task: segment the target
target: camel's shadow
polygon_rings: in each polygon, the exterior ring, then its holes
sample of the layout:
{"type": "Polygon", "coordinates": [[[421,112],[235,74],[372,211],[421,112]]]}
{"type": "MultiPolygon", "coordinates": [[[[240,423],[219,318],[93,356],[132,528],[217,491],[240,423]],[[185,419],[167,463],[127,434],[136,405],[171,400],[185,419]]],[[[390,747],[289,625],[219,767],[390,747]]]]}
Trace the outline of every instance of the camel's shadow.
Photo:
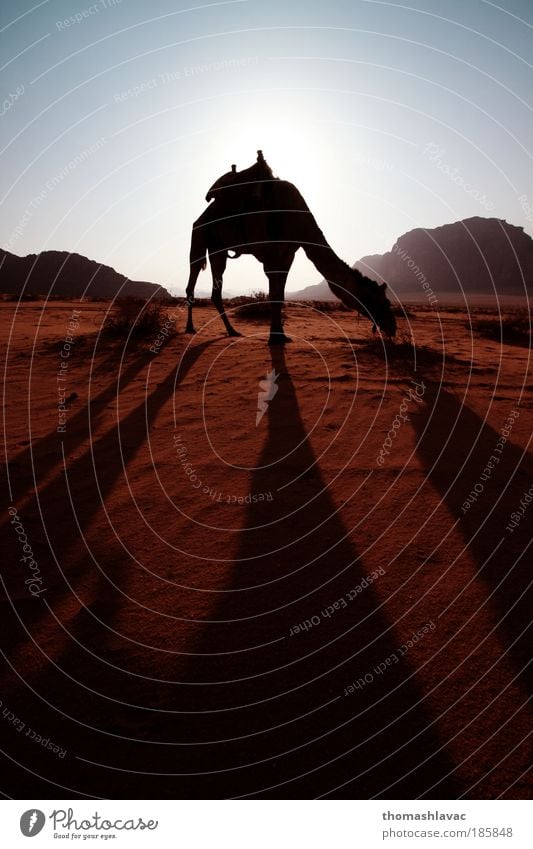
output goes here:
{"type": "MultiPolygon", "coordinates": [[[[464,789],[416,678],[416,655],[390,665],[382,676],[375,673],[377,665],[399,653],[393,623],[384,615],[377,592],[370,586],[328,616],[322,613],[359,586],[372,568],[359,558],[357,542],[344,525],[309,440],[290,372],[290,353],[275,347],[270,351],[279,389],[268,404],[262,423],[264,443],[249,482],[250,493],[272,493],[272,501],[252,500],[245,509],[241,542],[216,603],[195,642],[183,643],[190,654],[175,660],[174,681],[159,680],[156,658],[151,681],[141,681],[122,669],[93,661],[84,646],[105,658],[110,632],[125,601],[117,588],[131,585],[130,562],[113,538],[108,544],[115,588],[103,573],[97,577],[93,604],[70,622],[71,636],[58,664],[70,678],[48,666],[31,681],[38,693],[50,693],[67,715],[86,719],[89,728],[76,727],[78,754],[68,781],[81,792],[114,797],[118,769],[121,796],[145,798],[147,775],[153,798],[217,798],[247,796],[308,798],[326,795],[350,798],[457,798],[464,789]],[[367,677],[373,679],[346,695],[346,687],[367,677]],[[96,689],[96,694],[75,685],[76,680],[96,689]]],[[[119,426],[104,433],[68,472],[79,484],[96,475],[99,496],[83,514],[83,532],[147,438],[147,427],[174,393],[172,373],[119,426]]],[[[449,423],[460,412],[456,433],[443,458],[435,462],[443,441],[425,433],[426,416],[413,417],[420,436],[418,448],[429,478],[454,514],[458,516],[465,492],[448,489],[459,460],[459,444],[481,420],[451,396],[429,383],[425,398],[438,421],[449,423]]],[[[489,543],[480,535],[469,541],[501,616],[512,607],[515,614],[500,623],[516,662],[522,664],[526,647],[520,636],[524,623],[523,591],[527,576],[523,560],[518,565],[515,580],[498,585],[504,561],[486,561],[489,543]]],[[[498,434],[485,426],[465,473],[463,489],[470,486],[498,434]]],[[[81,534],[73,519],[55,530],[56,549],[64,562],[81,534]]],[[[64,482],[56,479],[40,495],[43,505],[63,503],[66,516],[70,508],[64,482]]],[[[67,733],[56,710],[42,720],[47,733],[59,739],[67,733]]],[[[188,353],[178,373],[182,379],[207,347],[200,343],[188,353]]],[[[514,503],[514,492],[495,509],[500,522],[514,503]]],[[[23,635],[18,625],[6,641],[12,651],[23,635]]],[[[473,513],[463,519],[466,534],[473,538],[473,513]]],[[[79,579],[93,570],[89,561],[79,563],[79,579]]],[[[510,459],[518,460],[517,449],[508,445],[510,459]]],[[[501,491],[504,481],[495,478],[495,493],[501,491]]],[[[30,713],[39,714],[39,702],[36,698],[30,713]]],[[[59,768],[53,778],[66,780],[59,768]]],[[[50,774],[49,765],[43,761],[43,774],[50,774]]]]}
{"type": "MultiPolygon", "coordinates": [[[[329,794],[340,797],[449,798],[459,795],[459,786],[418,687],[410,669],[401,660],[371,685],[345,696],[345,688],[398,650],[391,624],[383,615],[371,586],[358,595],[356,601],[327,618],[321,612],[359,584],[367,573],[330,497],[303,424],[294,387],[282,347],[271,350],[273,368],[278,372],[278,391],[268,408],[265,443],[250,482],[250,492],[272,492],[273,500],[248,505],[241,545],[231,571],[231,580],[213,614],[181,679],[188,682],[180,692],[180,709],[187,711],[174,733],[180,744],[180,770],[192,775],[178,780],[176,792],[201,793],[214,797],[253,795],[306,798],[329,794]],[[299,623],[320,622],[290,635],[299,623]]],[[[161,768],[174,772],[171,758],[162,752],[161,768]]]]}
{"type": "MultiPolygon", "coordinates": [[[[531,572],[529,567],[530,523],[526,514],[517,529],[506,529],[533,477],[532,455],[513,442],[512,423],[521,408],[516,404],[509,404],[506,412],[512,427],[505,429],[506,420],[502,418],[502,429],[507,430],[508,436],[502,442],[502,433],[493,428],[468,406],[466,397],[462,400],[437,382],[428,380],[425,395],[426,415],[412,417],[417,436],[417,450],[422,459],[427,477],[458,524],[468,551],[475,559],[478,577],[486,585],[488,602],[493,611],[504,647],[512,659],[523,686],[531,693],[531,681],[526,671],[530,658],[531,634],[531,572]]],[[[520,415],[528,415],[525,407],[520,415]]]]}
{"type": "MultiPolygon", "coordinates": [[[[9,544],[9,573],[2,575],[7,597],[2,600],[4,623],[1,648],[6,664],[3,693],[13,710],[18,710],[26,723],[67,749],[67,762],[52,758],[47,750],[30,746],[32,773],[26,771],[25,736],[8,733],[3,748],[9,770],[10,792],[20,795],[56,796],[59,788],[71,795],[114,795],[114,788],[89,775],[77,755],[90,752],[97,758],[124,739],[128,748],[134,744],[127,733],[140,714],[131,706],[143,675],[135,678],[115,664],[107,649],[119,614],[129,601],[139,609],[143,606],[128,597],[135,566],[124,542],[114,532],[112,518],[100,549],[103,553],[101,566],[89,536],[91,524],[117,486],[127,479],[128,468],[141,450],[145,450],[149,427],[210,342],[204,342],[186,350],[178,363],[150,395],[135,406],[130,413],[100,434],[70,463],[37,492],[37,505],[30,500],[22,511],[25,527],[33,543],[37,537],[37,515],[46,531],[47,546],[36,548],[41,574],[45,576],[46,593],[38,600],[27,594],[19,598],[20,570],[16,569],[18,557],[17,540],[13,533],[5,534],[9,544]]],[[[81,428],[68,428],[63,440],[65,456],[82,441],[81,428]]],[[[140,373],[150,360],[144,356],[127,366],[122,387],[140,373]]],[[[118,391],[117,382],[99,394],[99,399],[111,400],[118,391]]],[[[132,788],[133,798],[147,795],[138,785],[132,788]]],[[[89,416],[86,409],[76,414],[77,420],[89,416]]],[[[54,445],[54,433],[44,440],[54,445]]]]}

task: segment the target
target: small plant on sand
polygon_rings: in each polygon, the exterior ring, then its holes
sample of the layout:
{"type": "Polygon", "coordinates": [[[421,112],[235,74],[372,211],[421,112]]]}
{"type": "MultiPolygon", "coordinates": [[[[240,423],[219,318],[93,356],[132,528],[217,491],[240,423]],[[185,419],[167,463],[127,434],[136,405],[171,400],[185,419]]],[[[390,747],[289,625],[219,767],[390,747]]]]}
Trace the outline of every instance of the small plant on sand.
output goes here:
{"type": "Polygon", "coordinates": [[[391,347],[395,349],[398,353],[403,350],[410,351],[414,346],[414,341],[412,331],[409,329],[400,327],[397,332],[393,340],[391,340],[391,347]]]}
{"type": "Polygon", "coordinates": [[[415,360],[417,355],[418,350],[411,329],[407,326],[400,325],[394,338],[392,339],[381,339],[378,344],[384,347],[388,360],[395,360],[399,362],[410,362],[415,360]]]}
{"type": "MultiPolygon", "coordinates": [[[[36,293],[28,292],[23,293],[4,293],[0,296],[2,301],[11,302],[36,301],[40,301],[44,300],[44,296],[40,294],[36,293]]],[[[51,300],[50,296],[47,300],[51,300]]]]}
{"type": "Polygon", "coordinates": [[[321,313],[342,312],[350,312],[350,309],[340,301],[336,300],[328,300],[324,301],[312,301],[311,306],[316,310],[321,313]]]}
{"type": "Polygon", "coordinates": [[[250,320],[263,320],[271,315],[271,302],[267,293],[261,292],[255,292],[250,296],[244,296],[233,300],[231,305],[235,307],[235,312],[238,317],[250,320]]]}
{"type": "MultiPolygon", "coordinates": [[[[526,312],[502,315],[499,320],[498,317],[492,318],[485,318],[472,321],[472,327],[473,331],[489,339],[507,344],[529,347],[531,343],[531,323],[529,314],[526,312]]],[[[470,329],[470,325],[466,324],[467,329],[470,329]]]]}
{"type": "Polygon", "coordinates": [[[104,330],[108,335],[122,337],[133,337],[137,339],[148,339],[157,335],[163,325],[169,322],[168,310],[165,304],[158,300],[147,301],[140,298],[128,297],[122,299],[118,299],[113,313],[108,316],[104,324],[104,330]]]}

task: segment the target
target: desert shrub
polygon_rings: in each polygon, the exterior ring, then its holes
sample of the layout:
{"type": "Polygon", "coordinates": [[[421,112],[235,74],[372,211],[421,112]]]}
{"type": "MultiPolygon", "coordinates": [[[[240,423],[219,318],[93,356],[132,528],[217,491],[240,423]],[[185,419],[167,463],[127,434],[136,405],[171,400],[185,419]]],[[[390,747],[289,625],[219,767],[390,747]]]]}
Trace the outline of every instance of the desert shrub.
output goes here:
{"type": "MultiPolygon", "coordinates": [[[[168,305],[179,307],[180,311],[185,309],[188,305],[187,298],[177,296],[167,300],[164,302],[168,305]]],[[[211,300],[208,298],[201,298],[194,297],[194,308],[203,308],[207,307],[211,305],[211,300]]]]}
{"type": "Polygon", "coordinates": [[[351,310],[345,305],[341,301],[335,300],[328,300],[324,301],[314,301],[310,302],[311,306],[316,310],[323,313],[340,312],[350,312],[351,310]]]}
{"type": "MultiPolygon", "coordinates": [[[[501,316],[501,318],[485,318],[472,321],[472,329],[478,334],[495,341],[524,346],[528,347],[531,343],[531,330],[530,319],[528,313],[516,313],[501,316]]],[[[470,326],[467,322],[466,327],[470,330],[470,326]]]]}
{"type": "Polygon", "coordinates": [[[403,305],[393,305],[392,310],[393,314],[397,317],[409,319],[415,319],[416,317],[411,304],[411,307],[401,304],[403,305]]]}
{"type": "Polygon", "coordinates": [[[250,296],[244,296],[232,299],[231,303],[231,307],[235,309],[235,314],[240,318],[247,320],[261,320],[269,318],[271,313],[271,302],[267,293],[261,292],[255,292],[250,296]]]}
{"type": "Polygon", "coordinates": [[[122,299],[118,299],[113,313],[106,318],[103,331],[112,336],[126,337],[130,336],[139,339],[157,336],[163,325],[170,320],[168,310],[160,300],[152,300],[148,302],[141,298],[128,297],[122,299]]]}
{"type": "Polygon", "coordinates": [[[407,327],[398,327],[396,335],[390,341],[391,347],[393,347],[399,351],[404,348],[408,351],[414,347],[414,341],[412,333],[407,327]]]}
{"type": "Polygon", "coordinates": [[[44,299],[43,295],[36,293],[29,292],[19,293],[11,293],[7,292],[2,294],[1,297],[3,301],[12,302],[27,302],[40,301],[44,299]]]}

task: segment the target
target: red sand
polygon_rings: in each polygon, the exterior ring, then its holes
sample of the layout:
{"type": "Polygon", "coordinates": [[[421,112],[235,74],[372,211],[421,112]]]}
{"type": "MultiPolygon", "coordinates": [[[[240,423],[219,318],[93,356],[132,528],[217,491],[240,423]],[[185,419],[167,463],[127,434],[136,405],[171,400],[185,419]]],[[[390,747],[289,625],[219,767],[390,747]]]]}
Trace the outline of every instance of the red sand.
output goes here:
{"type": "Polygon", "coordinates": [[[412,327],[417,348],[417,372],[405,346],[384,352],[367,323],[344,311],[320,315],[310,307],[289,307],[286,329],[294,341],[283,351],[266,347],[267,325],[234,320],[247,337],[228,340],[212,309],[197,310],[197,336],[176,335],[155,355],[138,346],[96,337],[108,304],[30,303],[1,305],[2,339],[9,339],[5,387],[8,486],[39,572],[34,598],[25,579],[34,576],[7,510],[2,522],[7,553],[3,568],[6,672],[2,692],[5,793],[17,797],[213,798],[229,796],[395,798],[527,798],[530,761],[526,629],[530,621],[528,553],[533,505],[512,532],[506,528],[533,479],[529,350],[499,344],[467,331],[464,313],[415,311],[412,327]],[[274,367],[278,389],[256,427],[259,385],[274,367]],[[59,433],[57,373],[66,361],[65,398],[75,391],[59,433]],[[81,311],[69,357],[60,357],[73,308],[81,311]],[[483,486],[466,511],[463,502],[481,481],[483,486]],[[507,440],[501,443],[501,430],[516,410],[507,440]],[[391,430],[389,453],[376,462],[391,430]]]}

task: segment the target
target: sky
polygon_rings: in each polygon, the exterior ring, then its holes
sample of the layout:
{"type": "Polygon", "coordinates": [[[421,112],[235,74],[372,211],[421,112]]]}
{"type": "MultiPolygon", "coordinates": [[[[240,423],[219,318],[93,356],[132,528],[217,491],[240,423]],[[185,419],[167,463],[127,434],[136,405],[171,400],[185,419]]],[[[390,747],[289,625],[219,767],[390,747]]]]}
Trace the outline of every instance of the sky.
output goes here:
{"type": "MultiPolygon", "coordinates": [[[[297,185],[333,248],[348,262],[390,249],[399,235],[416,227],[432,227],[476,215],[503,218],[533,234],[533,4],[528,0],[447,0],[412,0],[412,4],[379,0],[230,0],[205,4],[189,0],[43,0],[3,0],[0,11],[1,76],[0,246],[20,255],[53,249],[81,253],[136,279],[160,283],[176,294],[183,293],[187,278],[191,223],[204,210],[206,190],[233,162],[241,169],[252,164],[260,147],[276,175],[297,185]]],[[[262,289],[267,284],[260,265],[248,256],[229,265],[224,286],[233,293],[262,289]]],[[[320,280],[320,276],[300,250],[286,288],[293,291],[320,280]]],[[[203,273],[198,286],[208,290],[211,280],[203,273]]]]}

